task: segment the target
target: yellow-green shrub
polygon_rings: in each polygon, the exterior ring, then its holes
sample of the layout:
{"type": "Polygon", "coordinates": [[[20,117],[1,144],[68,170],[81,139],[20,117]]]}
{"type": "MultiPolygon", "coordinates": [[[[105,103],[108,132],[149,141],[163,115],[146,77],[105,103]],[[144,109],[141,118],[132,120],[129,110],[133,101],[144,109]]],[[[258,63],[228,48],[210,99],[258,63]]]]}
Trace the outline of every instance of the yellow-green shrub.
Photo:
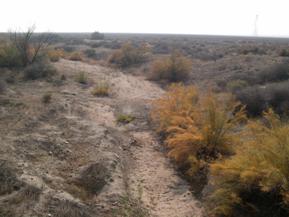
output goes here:
{"type": "Polygon", "coordinates": [[[222,162],[216,163],[211,166],[215,190],[210,199],[210,204],[214,208],[212,212],[218,216],[232,216],[237,211],[250,216],[258,216],[263,217],[268,216],[288,216],[289,202],[289,124],[282,122],[278,116],[271,109],[264,114],[264,120],[257,121],[249,123],[249,131],[245,138],[244,144],[238,149],[235,156],[222,162]]]}
{"type": "Polygon", "coordinates": [[[151,78],[149,79],[156,80],[165,80],[171,82],[176,82],[185,81],[189,76],[189,74],[192,68],[192,65],[191,60],[181,54],[177,52],[175,52],[170,55],[172,56],[167,57],[157,60],[152,63],[152,71],[151,78]]]}

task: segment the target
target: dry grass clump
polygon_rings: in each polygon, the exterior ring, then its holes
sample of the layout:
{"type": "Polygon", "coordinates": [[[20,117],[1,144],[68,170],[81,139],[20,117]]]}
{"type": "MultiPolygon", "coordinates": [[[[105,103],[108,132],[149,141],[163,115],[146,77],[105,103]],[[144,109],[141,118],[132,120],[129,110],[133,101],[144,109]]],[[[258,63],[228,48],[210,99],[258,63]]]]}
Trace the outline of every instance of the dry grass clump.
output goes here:
{"type": "Polygon", "coordinates": [[[110,88],[108,83],[106,82],[99,82],[93,89],[91,93],[92,93],[93,96],[101,97],[105,97],[109,96],[110,88]]]}
{"type": "Polygon", "coordinates": [[[192,65],[191,60],[181,54],[177,52],[174,52],[168,57],[163,58],[156,61],[152,63],[152,73],[150,79],[153,80],[160,81],[162,80],[170,82],[176,82],[185,81],[189,76],[190,71],[191,73],[192,65]]]}
{"type": "Polygon", "coordinates": [[[244,109],[239,103],[236,103],[230,96],[225,100],[220,100],[217,96],[210,94],[201,98],[196,89],[192,86],[187,87],[180,84],[175,84],[170,87],[167,93],[161,98],[155,101],[151,116],[158,127],[159,132],[163,133],[165,139],[164,143],[169,149],[168,155],[175,160],[188,177],[194,179],[197,174],[202,173],[207,169],[208,164],[229,155],[233,154],[233,148],[239,143],[237,129],[240,122],[246,119],[244,109]]]}
{"type": "Polygon", "coordinates": [[[147,57],[148,49],[144,46],[136,47],[134,46],[130,43],[125,43],[127,44],[123,44],[121,48],[113,53],[110,57],[109,59],[109,63],[117,65],[122,68],[130,67],[131,66],[138,65],[147,61],[147,57]]]}
{"type": "Polygon", "coordinates": [[[4,160],[0,160],[0,195],[7,194],[8,194],[16,190],[19,190],[23,185],[23,183],[17,179],[16,172],[14,168],[8,162],[4,160]]]}
{"type": "Polygon", "coordinates": [[[264,113],[264,120],[256,121],[251,121],[249,125],[246,140],[242,146],[237,149],[237,153],[233,157],[222,162],[215,163],[211,167],[215,186],[215,190],[210,199],[210,204],[215,208],[211,211],[218,216],[231,216],[238,212],[243,216],[249,216],[268,217],[274,216],[279,217],[284,216],[288,216],[289,212],[289,162],[288,158],[289,154],[289,123],[281,121],[279,116],[275,114],[271,109],[264,113]]]}
{"type": "Polygon", "coordinates": [[[149,217],[150,215],[149,211],[145,208],[144,207],[140,199],[141,198],[134,199],[136,198],[132,198],[128,195],[126,195],[121,197],[118,203],[118,207],[113,210],[113,217],[125,217],[123,216],[130,217],[149,217]]]}
{"type": "Polygon", "coordinates": [[[87,206],[76,203],[72,201],[67,200],[51,199],[47,205],[48,212],[54,217],[90,217],[95,216],[92,212],[87,206]]]}

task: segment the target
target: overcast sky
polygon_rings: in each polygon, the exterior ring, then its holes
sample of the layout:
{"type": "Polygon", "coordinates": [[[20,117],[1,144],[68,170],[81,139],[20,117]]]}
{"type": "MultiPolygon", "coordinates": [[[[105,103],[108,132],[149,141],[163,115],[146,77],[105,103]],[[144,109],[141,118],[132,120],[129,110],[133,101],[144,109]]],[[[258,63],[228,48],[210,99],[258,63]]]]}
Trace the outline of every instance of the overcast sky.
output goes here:
{"type": "Polygon", "coordinates": [[[289,36],[289,0],[1,0],[0,25],[0,31],[18,28],[24,29],[29,26],[35,24],[38,31],[65,32],[91,32],[95,30],[105,32],[148,33],[174,33],[197,34],[241,35],[253,35],[256,16],[258,14],[258,35],[269,36],[289,36]]]}

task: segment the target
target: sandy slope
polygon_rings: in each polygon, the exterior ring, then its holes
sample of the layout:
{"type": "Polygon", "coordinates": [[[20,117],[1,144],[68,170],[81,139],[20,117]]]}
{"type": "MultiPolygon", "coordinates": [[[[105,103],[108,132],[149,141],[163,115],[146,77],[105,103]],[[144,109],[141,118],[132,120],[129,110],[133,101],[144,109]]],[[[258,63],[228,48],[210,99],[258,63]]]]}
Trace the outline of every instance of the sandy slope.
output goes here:
{"type": "Polygon", "coordinates": [[[77,62],[62,60],[55,64],[60,75],[65,75],[66,79],[62,84],[52,81],[31,81],[15,83],[8,86],[6,92],[0,95],[0,160],[6,160],[17,169],[15,173],[24,185],[10,194],[0,195],[0,213],[7,208],[15,212],[15,216],[28,217],[65,216],[57,213],[76,209],[84,213],[76,216],[93,217],[115,217],[111,211],[119,206],[119,197],[128,194],[135,198],[140,197],[143,204],[153,217],[182,217],[201,216],[202,210],[198,203],[190,193],[188,185],[179,177],[162,150],[162,146],[158,143],[148,122],[148,114],[151,100],[161,95],[164,91],[157,85],[146,80],[142,77],[137,77],[109,68],[77,62]],[[80,176],[85,169],[99,163],[104,165],[109,178],[104,177],[105,184],[98,193],[88,196],[84,187],[73,184],[75,179],[80,176]],[[99,98],[92,95],[91,90],[98,81],[107,81],[111,88],[110,97],[99,98]],[[29,198],[21,197],[24,186],[32,186],[39,190],[33,201],[29,198]],[[136,118],[132,123],[125,125],[116,123],[118,114],[132,114],[136,118]],[[89,80],[87,86],[75,82],[75,76],[81,71],[86,72],[89,80]],[[41,97],[47,93],[52,93],[52,101],[48,104],[41,103],[41,97]],[[9,204],[9,198],[23,198],[19,205],[9,204]],[[63,204],[63,200],[68,201],[63,204]]]}
{"type": "MultiPolygon", "coordinates": [[[[150,211],[153,216],[160,217],[197,217],[202,216],[202,211],[199,205],[190,192],[188,184],[179,177],[169,161],[165,156],[165,153],[161,151],[161,146],[154,137],[153,132],[143,125],[141,128],[133,126],[125,127],[125,131],[128,132],[137,141],[138,145],[130,147],[130,152],[133,154],[131,158],[134,162],[128,174],[129,190],[137,197],[141,189],[141,196],[144,204],[150,211]]],[[[90,66],[79,63],[74,65],[75,68],[78,67],[88,72],[93,76],[98,76],[105,80],[109,81],[112,85],[114,94],[110,102],[113,107],[123,107],[120,102],[125,102],[126,112],[135,113],[137,118],[138,112],[145,112],[145,106],[149,107],[150,100],[159,96],[164,92],[157,85],[150,82],[141,77],[137,77],[113,71],[97,66],[90,66]]],[[[110,113],[103,110],[102,115],[106,117],[106,122],[108,119],[112,122],[106,124],[112,127],[115,122],[111,117],[110,113]]],[[[71,64],[68,62],[62,62],[64,68],[68,68],[71,64]]],[[[123,130],[123,126],[114,126],[123,130]]]]}

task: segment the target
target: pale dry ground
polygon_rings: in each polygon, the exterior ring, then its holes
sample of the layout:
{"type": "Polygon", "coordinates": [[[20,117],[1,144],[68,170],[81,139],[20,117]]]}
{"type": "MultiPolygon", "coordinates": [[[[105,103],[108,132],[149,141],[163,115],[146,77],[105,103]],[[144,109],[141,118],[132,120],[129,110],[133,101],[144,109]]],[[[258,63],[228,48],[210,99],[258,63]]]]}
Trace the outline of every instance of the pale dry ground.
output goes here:
{"type": "MultiPolygon", "coordinates": [[[[112,110],[109,106],[102,106],[94,105],[94,109],[91,113],[96,122],[101,122],[108,126],[119,128],[118,130],[128,132],[136,140],[138,145],[131,146],[130,151],[132,155],[130,158],[135,163],[130,163],[131,167],[128,172],[128,182],[129,190],[136,197],[141,196],[143,202],[150,211],[152,216],[161,217],[197,217],[202,216],[202,210],[199,203],[194,198],[189,190],[188,184],[180,178],[162,150],[161,145],[156,139],[152,130],[144,126],[140,128],[132,126],[118,126],[113,115],[112,110]]],[[[109,100],[115,102],[108,103],[123,107],[120,109],[126,113],[136,114],[137,119],[139,113],[145,112],[144,106],[149,106],[150,101],[160,96],[164,91],[156,85],[146,80],[142,77],[133,76],[109,69],[98,66],[89,65],[81,63],[73,63],[66,61],[62,61],[58,64],[61,69],[71,70],[82,70],[88,73],[90,77],[97,78],[108,81],[112,88],[112,96],[109,100]],[[123,103],[126,105],[121,105],[123,103]]]]}
{"type": "MultiPolygon", "coordinates": [[[[152,217],[202,217],[202,209],[189,191],[189,187],[178,175],[162,149],[162,145],[158,142],[150,125],[148,117],[151,101],[165,93],[158,85],[146,80],[145,78],[123,73],[118,70],[100,66],[65,60],[61,60],[55,64],[59,74],[48,82],[43,80],[33,81],[21,81],[8,85],[6,91],[0,95],[0,160],[7,161],[16,168],[16,176],[25,184],[39,189],[39,200],[22,199],[20,205],[9,202],[8,198],[17,198],[23,188],[6,195],[0,195],[0,213],[7,208],[15,213],[14,217],[25,217],[68,216],[57,212],[62,212],[75,208],[85,214],[75,214],[75,217],[122,217],[128,215],[115,215],[112,211],[122,206],[119,201],[122,196],[129,195],[132,199],[141,197],[141,201],[152,217]],[[99,178],[97,173],[97,180],[104,181],[104,185],[99,192],[92,194],[81,185],[75,185],[75,180],[90,166],[96,166],[100,164],[105,167],[104,176],[99,178]],[[109,97],[95,97],[90,93],[97,82],[108,82],[111,90],[109,97]],[[117,123],[118,114],[129,114],[135,116],[135,120],[131,123],[125,125],[117,123]],[[83,70],[88,78],[88,84],[84,85],[75,81],[75,77],[83,70]],[[52,95],[51,102],[47,104],[41,102],[43,95],[48,93],[52,95]],[[59,84],[60,75],[65,75],[66,79],[59,84]],[[61,204],[62,200],[69,201],[70,206],[61,204]]],[[[128,217],[141,217],[133,215],[128,217]]]]}

